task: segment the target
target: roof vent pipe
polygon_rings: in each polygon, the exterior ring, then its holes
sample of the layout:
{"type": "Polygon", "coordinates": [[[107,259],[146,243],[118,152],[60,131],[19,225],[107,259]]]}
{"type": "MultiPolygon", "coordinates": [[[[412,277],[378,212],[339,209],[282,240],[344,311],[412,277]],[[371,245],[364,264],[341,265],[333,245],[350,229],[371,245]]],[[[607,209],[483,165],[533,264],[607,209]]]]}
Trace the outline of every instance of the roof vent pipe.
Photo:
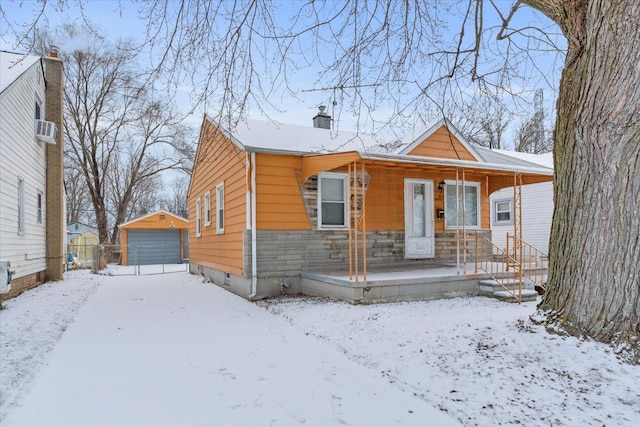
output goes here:
{"type": "Polygon", "coordinates": [[[313,119],[313,124],[314,128],[331,129],[331,123],[332,119],[330,115],[325,112],[326,106],[322,105],[319,107],[319,111],[313,119]]]}

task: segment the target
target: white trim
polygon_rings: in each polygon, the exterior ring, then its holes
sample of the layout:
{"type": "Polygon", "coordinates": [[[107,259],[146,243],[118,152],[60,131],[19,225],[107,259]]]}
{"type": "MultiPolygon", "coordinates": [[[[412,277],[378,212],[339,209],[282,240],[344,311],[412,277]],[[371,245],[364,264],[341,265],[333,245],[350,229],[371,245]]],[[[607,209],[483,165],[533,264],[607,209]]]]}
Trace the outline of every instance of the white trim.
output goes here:
{"type": "Polygon", "coordinates": [[[201,203],[200,198],[197,198],[195,204],[195,213],[196,217],[195,221],[196,229],[196,237],[200,237],[201,235],[201,203]]]}
{"type": "Polygon", "coordinates": [[[44,199],[44,194],[42,191],[38,190],[36,194],[36,220],[37,224],[41,225],[44,224],[44,215],[45,211],[44,206],[45,206],[44,199]]]}
{"type": "MultiPolygon", "coordinates": [[[[326,172],[320,172],[317,177],[317,212],[318,230],[325,230],[348,229],[348,215],[349,209],[348,202],[349,204],[348,187],[348,173],[326,172]],[[344,220],[343,224],[339,225],[326,225],[322,223],[322,178],[335,179],[339,179],[343,181],[343,205],[344,212],[343,216],[344,220]]],[[[340,203],[339,201],[334,203],[340,203]]]]}
{"type": "Polygon", "coordinates": [[[225,218],[224,213],[225,209],[224,202],[224,181],[216,185],[216,233],[220,234],[224,233],[224,226],[225,218]]]}
{"type": "MultiPolygon", "coordinates": [[[[187,222],[189,221],[185,218],[181,217],[171,213],[164,210],[158,210],[160,211],[153,212],[133,219],[125,223],[119,225],[119,228],[122,228],[138,221],[148,218],[157,214],[164,214],[183,221],[187,222]]],[[[85,225],[87,224],[82,224],[85,225]]]]}
{"type": "MultiPolygon", "coordinates": [[[[462,181],[458,181],[458,187],[456,187],[456,180],[445,180],[444,201],[445,216],[444,221],[444,226],[446,230],[464,229],[462,228],[471,229],[480,229],[482,224],[481,217],[481,186],[480,182],[464,181],[464,187],[476,187],[476,209],[477,225],[466,225],[462,224],[452,225],[447,225],[447,187],[452,186],[455,188],[462,187],[463,183],[462,181]]],[[[460,194],[465,197],[466,190],[465,192],[463,188],[460,194]]],[[[456,204],[459,200],[459,197],[456,198],[456,204]]],[[[457,213],[458,208],[454,209],[457,213]]]]}
{"type": "Polygon", "coordinates": [[[492,224],[497,226],[506,225],[512,225],[514,216],[514,208],[513,197],[506,198],[496,199],[492,201],[491,210],[492,220],[492,224]],[[508,209],[509,216],[509,220],[499,220],[497,216],[499,213],[503,213],[507,211],[498,211],[497,204],[501,203],[509,202],[509,211],[508,209]]]}
{"type": "Polygon", "coordinates": [[[211,206],[210,195],[210,191],[207,191],[204,195],[204,225],[207,227],[211,225],[211,206]]]}
{"type": "Polygon", "coordinates": [[[406,155],[423,142],[439,129],[440,127],[445,126],[452,135],[456,137],[459,141],[471,154],[477,161],[484,161],[484,159],[471,143],[467,142],[463,136],[449,120],[445,118],[443,118],[431,124],[425,131],[421,133],[419,137],[415,139],[408,145],[401,149],[398,154],[406,155]]]}
{"type": "Polygon", "coordinates": [[[18,203],[18,211],[17,209],[18,216],[17,231],[19,235],[25,234],[25,185],[23,177],[18,177],[18,183],[17,187],[18,193],[17,199],[18,203]]]}
{"type": "Polygon", "coordinates": [[[422,259],[435,258],[435,242],[434,199],[434,181],[428,179],[404,178],[404,230],[405,234],[404,243],[404,259],[422,259]],[[415,200],[414,188],[415,184],[424,185],[424,236],[417,237],[413,235],[414,226],[415,200]]]}

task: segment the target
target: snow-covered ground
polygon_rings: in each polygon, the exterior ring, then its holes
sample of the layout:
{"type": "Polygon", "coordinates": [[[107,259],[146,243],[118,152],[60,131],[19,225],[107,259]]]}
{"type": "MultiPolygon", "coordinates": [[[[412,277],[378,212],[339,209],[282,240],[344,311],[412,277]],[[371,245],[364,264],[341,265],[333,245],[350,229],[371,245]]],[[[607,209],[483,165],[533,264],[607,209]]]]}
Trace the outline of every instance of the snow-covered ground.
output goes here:
{"type": "Polygon", "coordinates": [[[83,306],[88,297],[94,293],[103,277],[89,274],[87,270],[78,270],[65,273],[65,280],[57,282],[48,282],[3,303],[4,309],[0,310],[0,426],[8,411],[16,405],[19,399],[26,391],[48,355],[77,314],[78,310],[83,306]]]}
{"type": "Polygon", "coordinates": [[[271,312],[283,317],[306,334],[330,343],[346,356],[385,378],[403,391],[413,394],[470,426],[520,425],[531,426],[640,426],[640,366],[630,366],[619,361],[608,346],[598,343],[549,334],[540,326],[533,325],[528,319],[534,312],[537,303],[509,304],[481,297],[419,302],[358,306],[317,298],[283,298],[259,302],[271,312]]]}
{"type": "Polygon", "coordinates": [[[640,426],[640,367],[622,364],[606,345],[550,334],[527,321],[536,303],[508,304],[481,297],[367,306],[357,306],[316,298],[279,298],[253,304],[185,272],[160,275],[118,276],[123,270],[110,268],[111,276],[92,275],[87,271],[67,272],[65,281],[48,283],[7,302],[0,312],[0,426],[174,426],[219,425],[223,426],[334,425],[377,426],[402,425],[454,425],[456,419],[464,425],[589,426],[640,426]]]}
{"type": "MultiPolygon", "coordinates": [[[[32,379],[11,373],[14,381],[2,385],[2,395],[9,389],[13,398],[3,403],[1,427],[108,426],[128,427],[197,426],[323,426],[460,425],[456,420],[421,400],[392,386],[382,377],[346,358],[329,345],[302,333],[282,319],[249,302],[197,277],[183,273],[137,276],[97,276],[78,271],[88,280],[102,282],[70,323],[76,304],[67,309],[61,303],[54,311],[67,313],[63,320],[46,308],[50,300],[64,301],[64,295],[52,295],[51,288],[65,294],[66,282],[47,285],[42,291],[29,292],[9,302],[2,312],[2,358],[15,361],[6,369],[28,372],[32,379]],[[23,345],[22,340],[30,341],[48,333],[29,334],[38,323],[68,323],[64,334],[48,354],[38,353],[39,362],[26,365],[21,362],[36,345],[23,345]],[[34,313],[30,318],[20,318],[24,312],[34,313]]],[[[63,327],[58,327],[46,337],[49,345],[55,342],[63,327]]]]}

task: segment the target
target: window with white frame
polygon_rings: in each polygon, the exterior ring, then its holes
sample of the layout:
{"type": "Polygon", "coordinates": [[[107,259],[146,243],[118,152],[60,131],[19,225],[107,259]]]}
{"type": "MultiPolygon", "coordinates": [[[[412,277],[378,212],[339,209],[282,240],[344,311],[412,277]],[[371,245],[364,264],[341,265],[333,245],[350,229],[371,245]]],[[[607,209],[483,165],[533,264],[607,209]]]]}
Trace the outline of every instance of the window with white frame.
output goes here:
{"type": "Polygon", "coordinates": [[[224,181],[216,186],[216,229],[217,233],[223,233],[224,231],[224,181]]]}
{"type": "Polygon", "coordinates": [[[347,198],[348,192],[348,175],[343,173],[320,173],[318,176],[318,228],[344,228],[348,226],[347,222],[348,214],[348,202],[347,198]]]}
{"type": "Polygon", "coordinates": [[[493,200],[493,221],[494,225],[508,225],[513,224],[513,198],[509,198],[507,199],[493,200]]]}
{"type": "Polygon", "coordinates": [[[24,181],[22,178],[18,178],[18,233],[24,233],[25,229],[25,211],[24,188],[24,181]]]}
{"type": "Polygon", "coordinates": [[[37,208],[36,217],[37,215],[37,223],[42,225],[43,221],[43,195],[40,191],[39,193],[38,191],[36,204],[37,208]]]}
{"type": "Polygon", "coordinates": [[[36,120],[40,120],[44,117],[42,109],[42,103],[37,100],[36,99],[35,106],[35,118],[36,120]]]}
{"type": "Polygon", "coordinates": [[[211,222],[211,206],[210,197],[210,193],[209,191],[204,194],[204,222],[205,226],[210,226],[211,222]]]}
{"type": "Polygon", "coordinates": [[[463,185],[459,183],[456,190],[456,183],[455,182],[446,182],[445,189],[445,228],[462,228],[463,226],[471,228],[480,228],[480,183],[474,182],[467,182],[463,185]]]}
{"type": "Polygon", "coordinates": [[[199,197],[196,201],[195,210],[196,210],[195,214],[196,218],[196,237],[200,237],[201,235],[201,202],[199,197]]]}

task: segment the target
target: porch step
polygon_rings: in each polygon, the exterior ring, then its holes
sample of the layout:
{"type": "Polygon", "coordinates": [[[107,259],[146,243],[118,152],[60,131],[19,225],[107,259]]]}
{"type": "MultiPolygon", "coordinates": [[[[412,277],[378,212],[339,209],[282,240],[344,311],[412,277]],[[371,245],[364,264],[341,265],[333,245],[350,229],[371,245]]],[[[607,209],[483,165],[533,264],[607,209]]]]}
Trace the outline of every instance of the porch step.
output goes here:
{"type": "MultiPolygon", "coordinates": [[[[518,279],[506,279],[499,281],[491,279],[487,279],[478,281],[479,287],[479,295],[495,298],[507,302],[518,302],[518,299],[510,292],[504,289],[505,287],[515,294],[517,294],[519,287],[519,283],[518,279]]],[[[522,290],[522,301],[535,301],[538,295],[537,291],[530,289],[530,285],[527,281],[523,281],[522,290]]]]}
{"type": "MultiPolygon", "coordinates": [[[[479,296],[485,296],[492,297],[494,293],[500,291],[504,291],[505,287],[511,290],[517,290],[519,287],[519,283],[518,279],[506,279],[499,281],[491,279],[485,279],[479,281],[479,296]]],[[[523,283],[523,288],[527,287],[523,283]]]]}
{"type": "MultiPolygon", "coordinates": [[[[518,300],[515,296],[508,292],[504,290],[502,291],[498,291],[494,292],[493,297],[499,300],[507,302],[518,302],[518,300]]],[[[522,289],[521,302],[536,301],[538,294],[535,290],[526,289],[522,289]]]]}

